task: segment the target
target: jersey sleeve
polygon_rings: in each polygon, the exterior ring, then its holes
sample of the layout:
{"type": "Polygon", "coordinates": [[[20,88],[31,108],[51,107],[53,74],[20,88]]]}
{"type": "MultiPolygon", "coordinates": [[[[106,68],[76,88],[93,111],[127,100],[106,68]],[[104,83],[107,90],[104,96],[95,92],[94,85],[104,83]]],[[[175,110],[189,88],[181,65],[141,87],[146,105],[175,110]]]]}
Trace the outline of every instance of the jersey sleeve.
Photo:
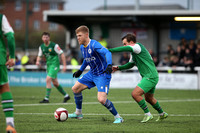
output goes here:
{"type": "Polygon", "coordinates": [[[136,44],[132,46],[131,45],[118,47],[110,49],[108,50],[113,53],[118,52],[133,52],[137,54],[139,54],[141,52],[141,48],[139,44],[136,44]]]}
{"type": "Polygon", "coordinates": [[[135,64],[133,62],[129,62],[121,66],[118,66],[119,70],[124,70],[132,68],[135,64]]]}
{"type": "Polygon", "coordinates": [[[38,57],[41,57],[43,54],[41,49],[41,45],[39,48],[38,57]]]}
{"type": "Polygon", "coordinates": [[[107,63],[108,64],[112,64],[112,55],[110,51],[104,47],[98,42],[94,44],[94,50],[96,51],[100,54],[104,55],[106,57],[107,63]]]}
{"type": "Polygon", "coordinates": [[[5,36],[6,37],[9,51],[9,54],[10,58],[14,59],[15,57],[15,41],[14,32],[7,19],[5,15],[3,15],[2,20],[2,29],[3,33],[5,36]]]}
{"type": "Polygon", "coordinates": [[[60,55],[61,53],[62,55],[63,51],[59,46],[57,43],[54,48],[55,52],[60,55]]]}
{"type": "Polygon", "coordinates": [[[5,15],[3,15],[2,20],[2,30],[4,34],[10,33],[8,32],[14,33],[14,32],[7,19],[5,15]]]}
{"type": "Polygon", "coordinates": [[[82,71],[84,71],[88,64],[87,63],[84,59],[80,69],[82,71]]]}

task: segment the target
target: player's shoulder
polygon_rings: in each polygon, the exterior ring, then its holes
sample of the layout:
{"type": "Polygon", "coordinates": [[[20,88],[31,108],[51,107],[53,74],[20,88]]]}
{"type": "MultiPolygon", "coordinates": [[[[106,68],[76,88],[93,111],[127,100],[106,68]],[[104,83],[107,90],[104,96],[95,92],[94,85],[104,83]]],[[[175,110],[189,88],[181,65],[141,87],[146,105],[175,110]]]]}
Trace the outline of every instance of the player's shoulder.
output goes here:
{"type": "Polygon", "coordinates": [[[52,46],[59,45],[54,42],[50,41],[50,45],[52,46]]]}
{"type": "Polygon", "coordinates": [[[98,41],[91,39],[90,45],[95,48],[96,47],[101,47],[102,46],[98,41]]]}

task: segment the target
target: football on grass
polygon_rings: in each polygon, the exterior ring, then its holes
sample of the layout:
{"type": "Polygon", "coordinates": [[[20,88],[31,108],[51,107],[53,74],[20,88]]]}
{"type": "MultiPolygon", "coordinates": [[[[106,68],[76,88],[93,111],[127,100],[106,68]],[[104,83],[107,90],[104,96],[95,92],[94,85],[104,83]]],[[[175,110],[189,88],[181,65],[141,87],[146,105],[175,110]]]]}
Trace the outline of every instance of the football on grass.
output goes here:
{"type": "Polygon", "coordinates": [[[57,121],[62,121],[60,122],[65,121],[68,119],[68,111],[64,108],[60,108],[56,109],[56,111],[54,112],[54,116],[57,121]]]}

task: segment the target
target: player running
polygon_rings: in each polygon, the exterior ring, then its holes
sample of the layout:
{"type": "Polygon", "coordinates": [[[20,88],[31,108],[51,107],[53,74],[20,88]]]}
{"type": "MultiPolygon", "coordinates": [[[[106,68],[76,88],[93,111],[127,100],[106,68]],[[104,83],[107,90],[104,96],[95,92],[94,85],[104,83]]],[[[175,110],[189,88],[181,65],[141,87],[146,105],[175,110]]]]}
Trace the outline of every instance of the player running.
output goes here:
{"type": "Polygon", "coordinates": [[[45,98],[39,103],[49,103],[49,99],[51,91],[52,86],[51,85],[51,81],[53,84],[57,89],[60,93],[64,95],[64,99],[63,101],[64,103],[68,101],[70,98],[70,97],[64,90],[60,84],[58,83],[57,74],[59,72],[60,68],[60,63],[58,55],[60,54],[63,65],[63,72],[67,71],[66,70],[66,62],[64,54],[62,50],[59,46],[59,45],[51,41],[50,40],[50,34],[47,32],[43,32],[42,36],[42,40],[44,43],[40,45],[39,50],[38,56],[37,58],[36,65],[40,65],[40,61],[43,55],[45,56],[47,63],[47,69],[46,86],[46,94],[45,98]]]}
{"type": "Polygon", "coordinates": [[[81,26],[76,29],[76,34],[78,42],[79,42],[81,51],[84,58],[83,64],[79,70],[73,74],[73,77],[77,78],[81,75],[85,68],[89,65],[90,67],[90,71],[88,72],[79,79],[72,88],[73,94],[74,92],[74,97],[76,105],[76,110],[73,114],[69,114],[69,118],[74,118],[81,119],[83,118],[82,111],[82,99],[83,101],[82,91],[88,88],[89,89],[93,87],[97,86],[98,92],[98,101],[108,109],[114,116],[115,120],[113,123],[121,123],[124,121],[123,120],[118,113],[113,104],[110,100],[106,99],[109,91],[109,86],[111,78],[112,66],[112,56],[110,52],[98,42],[89,38],[89,31],[88,27],[84,26],[81,26]]]}
{"type": "Polygon", "coordinates": [[[159,115],[158,119],[155,121],[159,121],[164,119],[168,117],[167,113],[163,111],[160,105],[156,99],[154,97],[155,88],[159,80],[158,73],[155,66],[151,56],[147,50],[142,44],[138,43],[136,43],[136,39],[135,35],[131,34],[128,34],[122,38],[122,41],[124,46],[110,49],[108,50],[113,53],[116,52],[131,52],[130,60],[127,64],[120,66],[114,66],[113,69],[114,72],[118,70],[123,70],[132,68],[133,66],[137,66],[141,76],[142,76],[142,80],[140,81],[136,87],[132,92],[132,96],[133,98],[139,105],[143,110],[145,114],[145,115],[144,119],[140,122],[147,122],[152,119],[153,119],[153,115],[150,112],[145,101],[146,100],[146,101],[152,105],[154,109],[158,111],[159,115]],[[144,93],[145,100],[143,98],[142,96],[144,93]]]}
{"type": "Polygon", "coordinates": [[[10,90],[8,81],[7,66],[11,67],[14,66],[15,62],[15,43],[14,32],[7,19],[5,15],[1,14],[0,15],[0,90],[2,107],[6,118],[6,122],[7,126],[6,131],[8,133],[13,132],[11,133],[16,133],[16,131],[14,127],[14,122],[13,109],[14,111],[13,104],[13,98],[11,93],[10,90]],[[10,57],[7,62],[6,60],[7,59],[6,46],[4,40],[4,36],[6,37],[9,50],[9,55],[10,57]]]}

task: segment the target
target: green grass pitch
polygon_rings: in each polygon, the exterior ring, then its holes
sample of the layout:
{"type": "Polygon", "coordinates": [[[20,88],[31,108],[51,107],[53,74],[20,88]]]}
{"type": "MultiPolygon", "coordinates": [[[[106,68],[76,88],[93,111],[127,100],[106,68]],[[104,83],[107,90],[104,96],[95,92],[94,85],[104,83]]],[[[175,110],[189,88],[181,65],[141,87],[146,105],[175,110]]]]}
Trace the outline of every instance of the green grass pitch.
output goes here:
{"type": "MultiPolygon", "coordinates": [[[[99,132],[108,133],[119,133],[123,132],[138,133],[200,133],[200,91],[190,90],[156,90],[155,96],[160,103],[165,112],[169,113],[169,117],[165,120],[161,122],[156,122],[157,117],[157,112],[148,104],[149,109],[154,116],[153,120],[147,123],[139,123],[143,118],[143,112],[133,99],[132,100],[131,93],[132,89],[110,89],[108,97],[114,104],[118,112],[125,119],[124,123],[120,124],[113,124],[114,118],[106,108],[100,104],[97,100],[97,88],[92,88],[91,90],[87,90],[83,91],[83,112],[84,118],[81,120],[73,119],[69,119],[64,122],[57,122],[54,118],[53,114],[56,109],[60,107],[64,107],[71,113],[75,112],[75,107],[73,95],[72,91],[69,87],[64,89],[70,94],[71,98],[68,103],[62,103],[64,97],[54,88],[52,88],[52,92],[50,98],[50,104],[38,104],[44,98],[45,94],[45,88],[39,87],[11,87],[12,92],[14,100],[14,108],[15,126],[18,133],[73,133],[71,132],[77,133],[84,132],[91,133],[89,132],[101,133],[99,132]]],[[[4,133],[6,128],[5,119],[3,112],[1,110],[0,115],[0,133],[4,133]]]]}

